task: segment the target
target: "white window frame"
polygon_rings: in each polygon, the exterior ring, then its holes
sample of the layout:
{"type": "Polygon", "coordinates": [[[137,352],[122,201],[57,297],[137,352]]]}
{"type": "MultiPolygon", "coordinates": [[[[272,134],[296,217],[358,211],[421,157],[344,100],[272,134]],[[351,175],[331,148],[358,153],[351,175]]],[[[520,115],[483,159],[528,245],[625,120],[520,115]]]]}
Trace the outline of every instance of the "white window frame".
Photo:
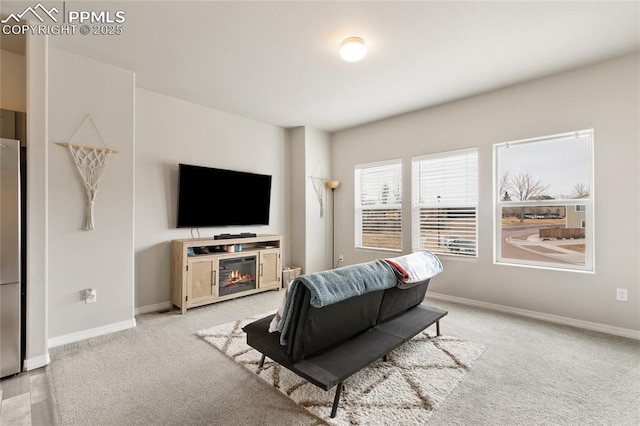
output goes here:
{"type": "Polygon", "coordinates": [[[478,259],[478,149],[475,147],[466,149],[424,155],[412,158],[412,250],[428,250],[438,255],[461,259],[478,259]],[[437,221],[437,236],[427,233],[426,241],[422,232],[421,213],[423,209],[438,209],[434,216],[437,221]],[[453,209],[461,210],[462,219],[451,218],[450,214],[453,209]],[[439,186],[438,190],[428,195],[424,194],[430,184],[439,186]],[[436,172],[430,176],[422,174],[421,170],[427,174],[436,172]],[[433,169],[429,172],[424,169],[429,167],[433,169]]]}
{"type": "Polygon", "coordinates": [[[578,131],[516,141],[494,144],[493,149],[493,170],[494,228],[494,264],[537,268],[544,269],[590,273],[595,272],[594,245],[594,204],[594,132],[593,128],[578,131]],[[509,145],[526,144],[565,139],[571,137],[587,137],[589,142],[589,198],[517,201],[502,201],[502,194],[498,194],[499,190],[499,165],[498,150],[509,145]],[[530,261],[521,259],[502,258],[502,214],[503,208],[527,207],[531,208],[537,206],[563,207],[577,211],[582,208],[585,214],[586,222],[592,225],[585,229],[585,266],[575,265],[566,263],[530,261]]]}
{"type": "Polygon", "coordinates": [[[358,249],[388,251],[389,252],[401,252],[402,250],[402,162],[401,158],[392,160],[355,165],[354,170],[354,226],[355,248],[358,249]],[[398,216],[394,217],[399,221],[399,247],[395,248],[366,245],[363,236],[363,219],[362,214],[364,209],[361,203],[362,199],[361,188],[361,170],[389,167],[394,175],[393,182],[388,182],[390,189],[397,185],[398,197],[398,203],[388,204],[373,204],[367,205],[367,210],[398,210],[398,216]],[[397,168],[397,170],[392,169],[397,168]]]}

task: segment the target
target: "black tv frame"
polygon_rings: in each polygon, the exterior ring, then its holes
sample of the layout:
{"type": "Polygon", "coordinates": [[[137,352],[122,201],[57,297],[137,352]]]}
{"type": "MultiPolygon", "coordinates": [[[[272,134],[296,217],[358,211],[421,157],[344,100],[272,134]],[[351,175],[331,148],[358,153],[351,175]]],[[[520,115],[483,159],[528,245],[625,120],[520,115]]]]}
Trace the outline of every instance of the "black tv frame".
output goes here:
{"type": "Polygon", "coordinates": [[[179,170],[176,228],[195,228],[241,226],[269,225],[270,214],[272,175],[262,174],[179,163],[179,170]]]}

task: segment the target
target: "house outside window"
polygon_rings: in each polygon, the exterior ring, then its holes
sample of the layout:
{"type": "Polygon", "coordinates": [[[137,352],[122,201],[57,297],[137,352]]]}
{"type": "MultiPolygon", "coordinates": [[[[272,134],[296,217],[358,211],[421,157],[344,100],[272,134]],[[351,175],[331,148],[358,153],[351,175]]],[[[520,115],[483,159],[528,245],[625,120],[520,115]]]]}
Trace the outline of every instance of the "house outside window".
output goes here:
{"type": "Polygon", "coordinates": [[[495,248],[494,259],[495,263],[582,271],[593,271],[593,205],[593,175],[592,171],[593,129],[494,145],[495,248]]]}
{"type": "Polygon", "coordinates": [[[389,161],[359,165],[355,166],[355,247],[365,249],[377,249],[389,251],[402,251],[402,168],[401,159],[389,161]]]}
{"type": "Polygon", "coordinates": [[[412,250],[424,249],[439,255],[472,258],[477,257],[477,217],[478,195],[478,154],[476,148],[426,155],[412,158],[412,250]]]}

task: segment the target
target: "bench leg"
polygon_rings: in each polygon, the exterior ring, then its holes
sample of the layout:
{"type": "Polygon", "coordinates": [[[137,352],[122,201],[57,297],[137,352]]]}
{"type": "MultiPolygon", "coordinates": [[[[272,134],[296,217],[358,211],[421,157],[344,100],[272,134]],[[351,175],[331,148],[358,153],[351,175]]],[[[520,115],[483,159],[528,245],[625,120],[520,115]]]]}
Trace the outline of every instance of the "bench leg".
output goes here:
{"type": "Polygon", "coordinates": [[[436,328],[437,336],[440,336],[441,335],[440,330],[440,326],[439,321],[440,320],[436,321],[436,328]]]}
{"type": "Polygon", "coordinates": [[[266,356],[267,355],[263,354],[262,355],[261,359],[259,363],[259,368],[263,368],[266,356]]]}
{"type": "Polygon", "coordinates": [[[337,411],[340,398],[343,384],[342,382],[338,382],[336,390],[334,400],[330,417],[335,418],[337,411]]]}

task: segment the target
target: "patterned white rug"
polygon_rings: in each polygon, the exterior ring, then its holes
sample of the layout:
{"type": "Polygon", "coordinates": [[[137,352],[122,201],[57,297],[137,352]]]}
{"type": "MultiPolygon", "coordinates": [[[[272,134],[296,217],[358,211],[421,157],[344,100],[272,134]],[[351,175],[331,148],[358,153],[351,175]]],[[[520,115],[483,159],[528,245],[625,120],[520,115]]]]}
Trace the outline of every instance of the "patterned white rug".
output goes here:
{"type": "Polygon", "coordinates": [[[414,425],[426,423],[434,411],[454,389],[484,350],[484,346],[445,336],[436,337],[434,332],[426,331],[390,353],[386,362],[377,361],[345,380],[337,416],[331,420],[330,415],[335,389],[324,391],[267,358],[263,369],[258,368],[261,354],[246,344],[246,337],[241,327],[269,314],[264,314],[198,331],[199,336],[231,358],[253,372],[310,412],[330,424],[341,425],[414,425]]]}

